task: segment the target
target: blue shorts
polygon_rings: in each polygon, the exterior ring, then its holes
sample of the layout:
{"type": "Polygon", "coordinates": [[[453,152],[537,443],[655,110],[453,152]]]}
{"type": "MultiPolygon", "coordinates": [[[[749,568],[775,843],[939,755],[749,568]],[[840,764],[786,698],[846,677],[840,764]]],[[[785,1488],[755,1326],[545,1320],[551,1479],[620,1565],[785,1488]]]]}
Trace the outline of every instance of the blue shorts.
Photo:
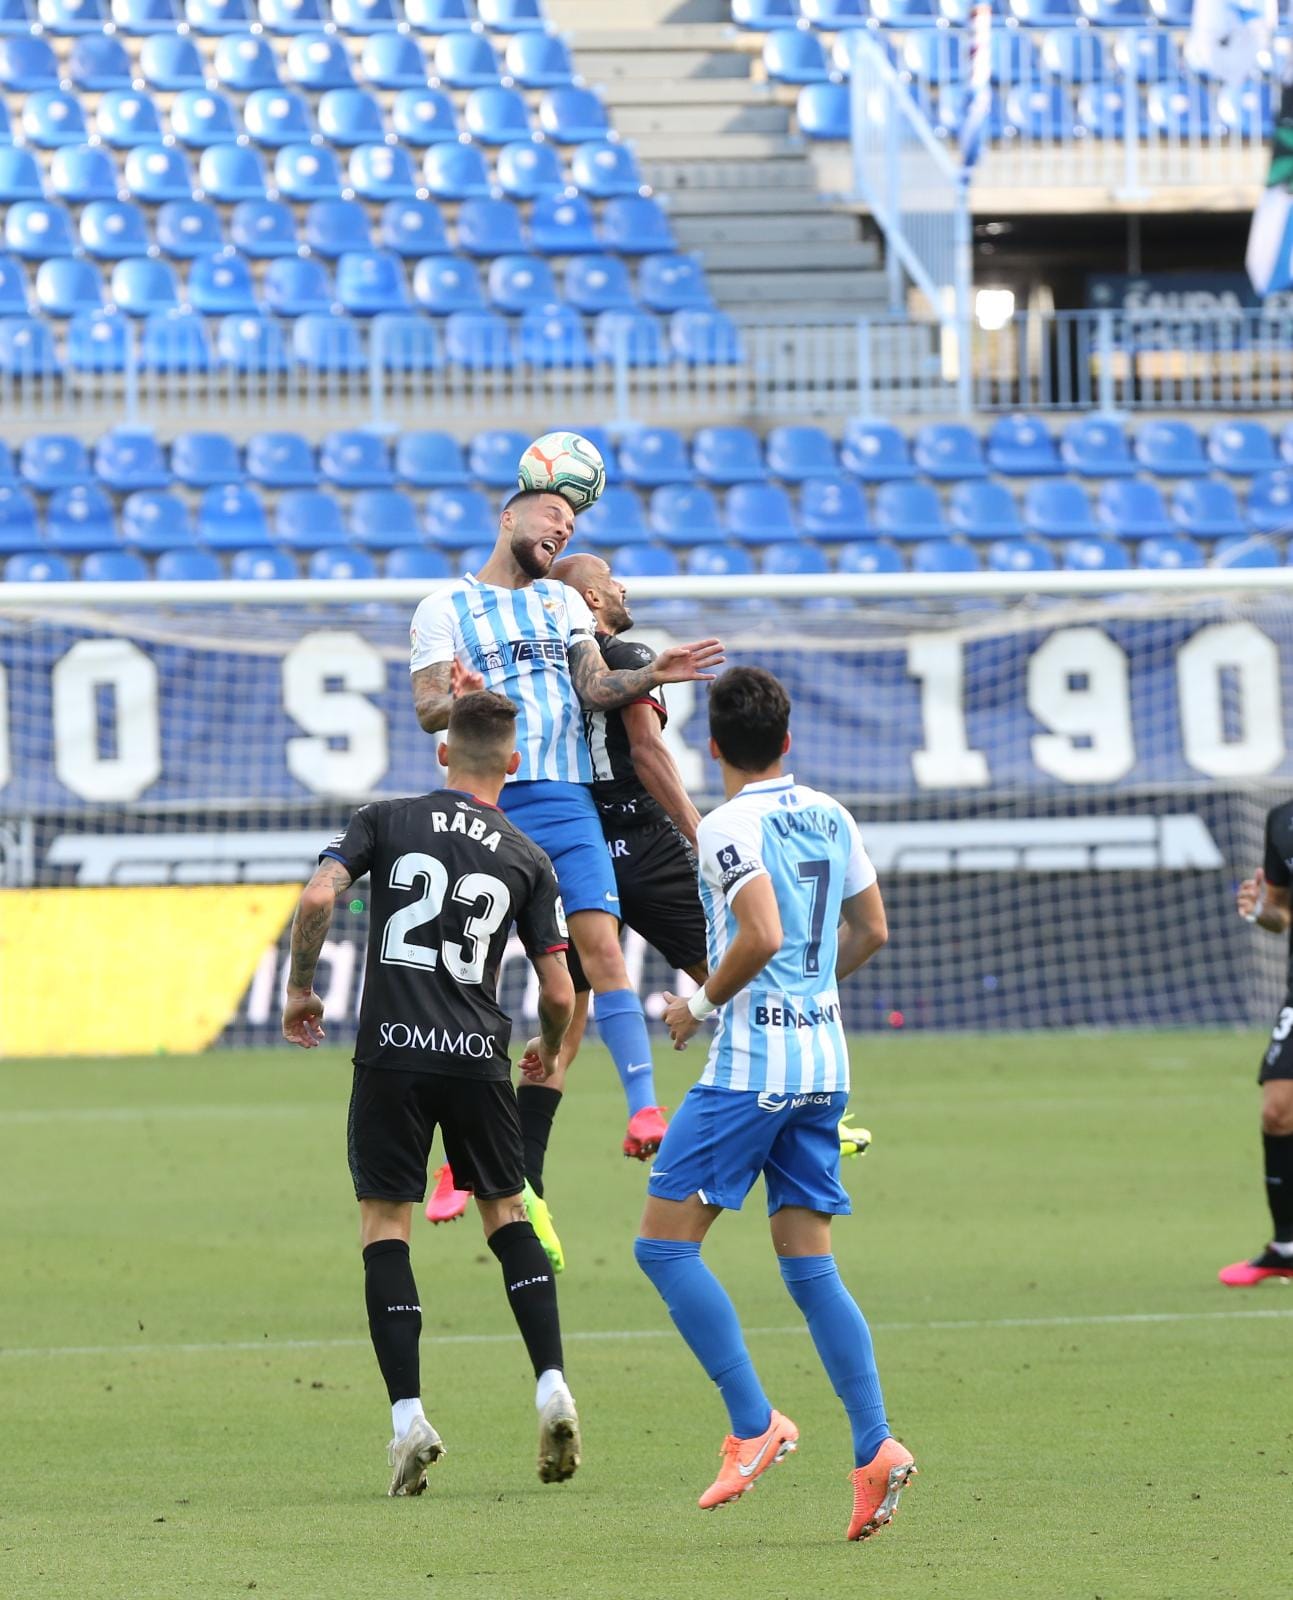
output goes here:
{"type": "Polygon", "coordinates": [[[618,919],[621,915],[618,889],[597,809],[587,785],[543,780],[505,784],[498,803],[511,822],[547,852],[555,868],[565,913],[600,910],[618,919]]]}
{"type": "Polygon", "coordinates": [[[696,1193],[703,1203],[737,1211],[760,1175],[764,1176],[769,1216],[788,1205],[834,1215],[849,1215],[852,1203],[841,1183],[838,1126],[848,1100],[847,1092],[789,1095],[740,1091],[698,1084],[689,1089],[660,1146],[648,1182],[649,1195],[680,1202],[696,1193]]]}

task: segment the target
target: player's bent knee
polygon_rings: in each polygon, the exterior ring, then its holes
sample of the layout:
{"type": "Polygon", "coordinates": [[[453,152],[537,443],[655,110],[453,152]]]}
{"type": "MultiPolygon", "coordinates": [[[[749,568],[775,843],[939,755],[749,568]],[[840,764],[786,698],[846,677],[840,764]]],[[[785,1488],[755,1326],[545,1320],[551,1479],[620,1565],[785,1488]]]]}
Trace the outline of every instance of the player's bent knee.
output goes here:
{"type": "Polygon", "coordinates": [[[518,1194],[495,1199],[477,1199],[477,1206],[486,1239],[503,1227],[515,1222],[523,1222],[528,1219],[522,1195],[518,1194]]]}

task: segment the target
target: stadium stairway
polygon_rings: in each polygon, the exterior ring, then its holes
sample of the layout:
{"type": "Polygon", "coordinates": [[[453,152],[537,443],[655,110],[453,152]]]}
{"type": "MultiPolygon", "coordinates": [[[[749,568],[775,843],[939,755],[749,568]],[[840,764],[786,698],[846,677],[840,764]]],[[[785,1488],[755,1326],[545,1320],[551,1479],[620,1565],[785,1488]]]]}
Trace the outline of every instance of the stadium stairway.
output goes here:
{"type": "Polygon", "coordinates": [[[790,107],[754,74],[755,58],[733,38],[728,0],[623,0],[615,7],[616,27],[589,26],[585,0],[548,0],[548,14],[574,45],[581,70],[611,107],[616,128],[637,148],[645,179],[667,200],[680,248],[703,251],[709,285],[722,309],[757,317],[826,321],[886,311],[886,287],[878,238],[866,220],[820,193],[814,161],[792,124],[790,107]]]}

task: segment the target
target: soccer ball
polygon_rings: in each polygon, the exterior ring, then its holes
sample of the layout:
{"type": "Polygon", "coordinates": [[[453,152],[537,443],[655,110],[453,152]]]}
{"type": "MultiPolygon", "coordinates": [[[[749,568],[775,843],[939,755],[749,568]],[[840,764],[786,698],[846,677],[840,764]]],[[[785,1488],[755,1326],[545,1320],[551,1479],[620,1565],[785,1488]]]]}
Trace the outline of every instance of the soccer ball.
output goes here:
{"type": "Polygon", "coordinates": [[[599,451],[588,439],[571,432],[551,432],[533,441],[522,455],[518,468],[518,484],[522,490],[557,493],[566,499],[576,514],[586,509],[600,497],[606,482],[605,466],[599,451]]]}

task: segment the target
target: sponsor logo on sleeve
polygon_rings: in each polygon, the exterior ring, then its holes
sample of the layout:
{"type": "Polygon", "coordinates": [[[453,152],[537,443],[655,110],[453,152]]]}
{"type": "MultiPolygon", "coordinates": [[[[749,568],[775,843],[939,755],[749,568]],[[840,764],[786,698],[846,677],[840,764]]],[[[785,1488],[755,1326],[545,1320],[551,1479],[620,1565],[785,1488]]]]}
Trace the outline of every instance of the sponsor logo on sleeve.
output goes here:
{"type": "Polygon", "coordinates": [[[757,861],[746,861],[741,858],[735,845],[728,844],[717,852],[716,861],[720,871],[720,882],[722,890],[727,893],[742,879],[761,870],[757,861]]]}

